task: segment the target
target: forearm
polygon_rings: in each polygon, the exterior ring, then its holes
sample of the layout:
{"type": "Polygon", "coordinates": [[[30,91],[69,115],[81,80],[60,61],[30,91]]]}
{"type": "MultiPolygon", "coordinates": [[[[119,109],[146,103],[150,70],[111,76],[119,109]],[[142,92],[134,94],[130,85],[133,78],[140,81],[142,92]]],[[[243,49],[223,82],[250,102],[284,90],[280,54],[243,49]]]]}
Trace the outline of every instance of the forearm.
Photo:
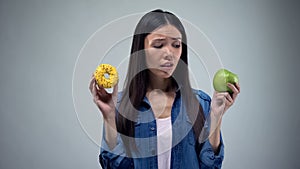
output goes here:
{"type": "Polygon", "coordinates": [[[115,119],[106,119],[108,120],[104,120],[105,134],[105,139],[107,144],[110,149],[112,149],[116,146],[117,142],[117,132],[115,119]]]}
{"type": "Polygon", "coordinates": [[[217,153],[218,151],[218,150],[220,143],[221,131],[221,127],[222,117],[218,117],[213,114],[215,113],[212,113],[210,117],[210,129],[209,133],[210,131],[209,141],[212,146],[214,153],[217,153]]]}

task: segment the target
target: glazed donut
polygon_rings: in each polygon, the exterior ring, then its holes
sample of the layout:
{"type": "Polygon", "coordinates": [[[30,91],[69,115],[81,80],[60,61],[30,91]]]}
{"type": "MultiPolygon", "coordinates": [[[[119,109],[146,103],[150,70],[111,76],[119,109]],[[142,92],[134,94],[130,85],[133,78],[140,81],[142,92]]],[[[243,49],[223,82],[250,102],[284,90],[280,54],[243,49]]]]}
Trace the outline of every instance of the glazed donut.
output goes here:
{"type": "Polygon", "coordinates": [[[111,88],[117,83],[118,79],[118,74],[117,69],[113,66],[109,64],[100,64],[96,69],[94,73],[94,76],[96,81],[98,85],[103,87],[106,88],[111,88]],[[109,75],[109,77],[106,77],[105,74],[109,75]]]}

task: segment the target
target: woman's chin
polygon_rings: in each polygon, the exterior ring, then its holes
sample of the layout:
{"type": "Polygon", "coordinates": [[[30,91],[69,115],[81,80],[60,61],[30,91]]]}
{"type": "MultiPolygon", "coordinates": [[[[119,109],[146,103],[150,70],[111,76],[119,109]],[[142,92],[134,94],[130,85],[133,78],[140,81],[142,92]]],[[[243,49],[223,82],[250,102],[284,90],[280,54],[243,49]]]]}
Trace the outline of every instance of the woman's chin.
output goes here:
{"type": "Polygon", "coordinates": [[[173,71],[171,70],[165,71],[167,70],[152,69],[151,71],[153,75],[155,75],[157,77],[161,78],[166,79],[171,77],[173,73],[173,71]]]}
{"type": "Polygon", "coordinates": [[[160,75],[159,73],[158,77],[165,78],[166,79],[171,77],[173,72],[160,71],[160,75]]]}

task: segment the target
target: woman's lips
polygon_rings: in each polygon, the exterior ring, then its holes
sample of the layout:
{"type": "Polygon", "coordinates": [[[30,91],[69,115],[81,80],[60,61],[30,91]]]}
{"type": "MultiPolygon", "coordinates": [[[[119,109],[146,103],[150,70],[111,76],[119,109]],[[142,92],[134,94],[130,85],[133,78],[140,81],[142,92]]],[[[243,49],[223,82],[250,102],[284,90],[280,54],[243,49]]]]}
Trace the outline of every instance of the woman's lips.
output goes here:
{"type": "Polygon", "coordinates": [[[164,63],[166,64],[162,64],[161,67],[167,67],[165,68],[173,67],[174,64],[172,63],[164,63]]]}
{"type": "Polygon", "coordinates": [[[168,72],[172,70],[174,65],[173,63],[166,63],[159,66],[162,68],[160,69],[166,72],[168,72]]]}

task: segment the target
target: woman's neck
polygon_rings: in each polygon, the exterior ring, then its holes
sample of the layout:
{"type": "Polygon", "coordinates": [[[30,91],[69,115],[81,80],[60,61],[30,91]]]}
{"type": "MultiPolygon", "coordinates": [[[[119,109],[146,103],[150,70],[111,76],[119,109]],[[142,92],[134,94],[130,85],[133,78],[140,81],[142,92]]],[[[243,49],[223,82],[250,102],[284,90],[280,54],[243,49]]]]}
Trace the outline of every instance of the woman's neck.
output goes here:
{"type": "Polygon", "coordinates": [[[150,71],[149,76],[149,80],[148,91],[151,90],[149,91],[156,89],[158,89],[165,92],[168,92],[173,89],[174,85],[173,87],[171,78],[166,79],[164,78],[160,78],[156,76],[154,76],[150,71]]]}

